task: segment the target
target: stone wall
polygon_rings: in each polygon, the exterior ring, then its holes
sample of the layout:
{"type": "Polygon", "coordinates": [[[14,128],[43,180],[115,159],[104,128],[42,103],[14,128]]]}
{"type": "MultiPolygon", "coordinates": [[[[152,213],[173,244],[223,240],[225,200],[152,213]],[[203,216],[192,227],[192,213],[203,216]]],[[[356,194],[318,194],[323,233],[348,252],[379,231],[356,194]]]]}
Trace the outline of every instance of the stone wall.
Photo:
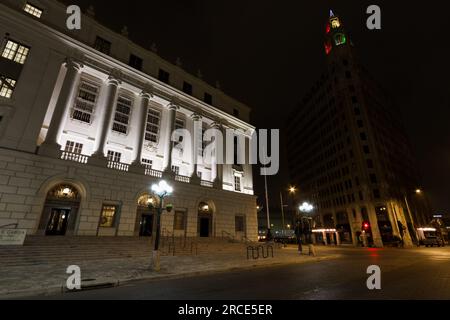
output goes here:
{"type": "MultiPolygon", "coordinates": [[[[81,202],[75,228],[75,235],[109,235],[132,236],[136,227],[137,201],[141,195],[148,193],[152,184],[159,181],[155,178],[137,174],[45,157],[33,154],[9,150],[0,148],[0,227],[7,224],[18,223],[18,228],[27,229],[28,234],[36,234],[48,191],[57,185],[63,183],[68,183],[77,188],[81,195],[81,202]],[[98,224],[103,203],[120,203],[121,207],[120,220],[116,229],[98,230],[98,224]]],[[[247,237],[252,240],[257,240],[257,224],[256,197],[248,195],[173,181],[168,181],[174,188],[174,194],[166,201],[174,206],[173,212],[164,214],[162,220],[162,229],[172,232],[173,227],[174,210],[181,209],[187,211],[187,225],[186,236],[190,237],[197,236],[197,228],[198,206],[200,202],[205,202],[211,205],[214,211],[212,236],[222,237],[222,230],[235,235],[235,215],[245,215],[245,221],[247,237]]]]}

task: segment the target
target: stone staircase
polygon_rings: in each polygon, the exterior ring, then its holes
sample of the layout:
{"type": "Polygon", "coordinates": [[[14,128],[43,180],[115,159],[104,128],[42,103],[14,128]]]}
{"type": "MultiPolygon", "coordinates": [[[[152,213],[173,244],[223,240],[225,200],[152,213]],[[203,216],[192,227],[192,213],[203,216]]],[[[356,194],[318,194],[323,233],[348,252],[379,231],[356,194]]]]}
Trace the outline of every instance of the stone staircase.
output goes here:
{"type": "MultiPolygon", "coordinates": [[[[76,237],[67,236],[61,237],[27,236],[24,246],[0,246],[0,267],[23,266],[64,263],[65,264],[76,264],[84,261],[139,258],[150,258],[153,246],[151,238],[129,237],[76,237]]],[[[247,244],[232,242],[228,239],[216,238],[185,238],[161,237],[161,254],[164,256],[196,255],[230,253],[232,252],[241,253],[245,252],[247,244]]]]}

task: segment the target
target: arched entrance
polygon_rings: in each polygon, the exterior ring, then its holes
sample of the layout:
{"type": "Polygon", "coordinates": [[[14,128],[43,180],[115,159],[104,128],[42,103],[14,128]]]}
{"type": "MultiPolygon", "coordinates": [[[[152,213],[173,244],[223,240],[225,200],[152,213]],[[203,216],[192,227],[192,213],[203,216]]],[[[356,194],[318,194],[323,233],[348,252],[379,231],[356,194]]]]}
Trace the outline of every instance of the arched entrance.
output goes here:
{"type": "Polygon", "coordinates": [[[149,194],[145,194],[140,196],[138,200],[138,205],[137,209],[136,220],[135,235],[142,237],[151,237],[154,233],[156,225],[155,224],[156,212],[156,208],[158,204],[157,202],[158,200],[153,196],[149,194]]]}
{"type": "Polygon", "coordinates": [[[198,208],[198,236],[201,237],[205,238],[210,237],[213,235],[213,209],[211,205],[205,202],[200,202],[198,208]]]}
{"type": "Polygon", "coordinates": [[[81,196],[77,188],[70,184],[59,184],[50,190],[47,195],[39,226],[39,233],[49,236],[61,236],[74,234],[75,230],[75,226],[80,205],[81,200],[81,196]]]}

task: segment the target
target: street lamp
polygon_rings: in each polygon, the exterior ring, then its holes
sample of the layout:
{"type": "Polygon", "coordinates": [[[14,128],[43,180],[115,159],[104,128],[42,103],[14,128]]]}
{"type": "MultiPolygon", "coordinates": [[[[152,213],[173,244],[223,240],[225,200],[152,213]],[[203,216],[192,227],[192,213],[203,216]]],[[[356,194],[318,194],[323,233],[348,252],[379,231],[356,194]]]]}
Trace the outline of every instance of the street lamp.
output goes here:
{"type": "MultiPolygon", "coordinates": [[[[315,256],[315,253],[311,238],[312,228],[311,223],[312,217],[306,216],[307,217],[302,216],[301,219],[307,218],[306,219],[308,222],[308,229],[306,234],[305,232],[305,235],[307,239],[309,247],[309,254],[315,256]]],[[[300,212],[307,215],[311,213],[314,209],[313,205],[307,202],[303,202],[299,207],[300,212]]]]}
{"type": "MultiPolygon", "coordinates": [[[[171,195],[173,191],[172,187],[168,185],[166,181],[162,180],[157,184],[153,184],[151,188],[152,192],[159,197],[159,206],[157,212],[156,239],[155,237],[154,249],[152,259],[153,257],[153,267],[154,271],[160,271],[160,253],[159,249],[161,222],[161,216],[164,210],[171,212],[173,207],[169,204],[164,209],[163,206],[164,198],[171,195]]],[[[148,204],[151,207],[153,207],[153,201],[149,201],[148,204]]]]}

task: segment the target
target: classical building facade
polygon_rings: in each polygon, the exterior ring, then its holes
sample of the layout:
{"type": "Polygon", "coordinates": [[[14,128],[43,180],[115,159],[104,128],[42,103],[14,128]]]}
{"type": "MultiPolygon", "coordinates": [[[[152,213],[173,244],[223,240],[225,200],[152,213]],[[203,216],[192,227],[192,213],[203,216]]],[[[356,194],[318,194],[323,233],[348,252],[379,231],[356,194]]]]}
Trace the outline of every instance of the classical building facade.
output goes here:
{"type": "Polygon", "coordinates": [[[427,224],[429,211],[425,196],[419,192],[419,177],[409,143],[402,126],[398,110],[387,93],[378,85],[361,65],[356,55],[354,46],[339,17],[332,13],[326,25],[325,50],[327,58],[327,69],[301,102],[292,115],[288,129],[289,144],[288,149],[290,153],[289,162],[291,178],[300,188],[303,200],[312,201],[315,205],[317,217],[317,228],[324,231],[316,233],[318,240],[327,243],[344,242],[358,244],[365,234],[367,241],[378,247],[394,241],[396,236],[401,238],[409,245],[416,236],[416,228],[427,224]]]}
{"type": "Polygon", "coordinates": [[[6,0],[0,4],[0,34],[4,35],[0,50],[0,226],[9,225],[28,230],[28,234],[69,235],[150,236],[154,231],[155,215],[151,205],[157,200],[150,190],[151,185],[163,179],[173,186],[175,192],[167,200],[175,208],[162,216],[162,232],[191,237],[209,237],[222,236],[222,232],[257,240],[256,198],[253,194],[252,169],[250,165],[199,164],[207,144],[200,137],[209,128],[238,130],[248,142],[255,127],[248,124],[250,108],[184,71],[179,64],[172,65],[158,56],[154,50],[147,50],[128,40],[126,28],[119,35],[96,22],[92,9],[82,16],[82,30],[68,30],[66,26],[66,6],[54,0],[38,0],[28,1],[6,0]],[[172,139],[173,129],[186,129],[193,137],[191,145],[172,139]]]}

